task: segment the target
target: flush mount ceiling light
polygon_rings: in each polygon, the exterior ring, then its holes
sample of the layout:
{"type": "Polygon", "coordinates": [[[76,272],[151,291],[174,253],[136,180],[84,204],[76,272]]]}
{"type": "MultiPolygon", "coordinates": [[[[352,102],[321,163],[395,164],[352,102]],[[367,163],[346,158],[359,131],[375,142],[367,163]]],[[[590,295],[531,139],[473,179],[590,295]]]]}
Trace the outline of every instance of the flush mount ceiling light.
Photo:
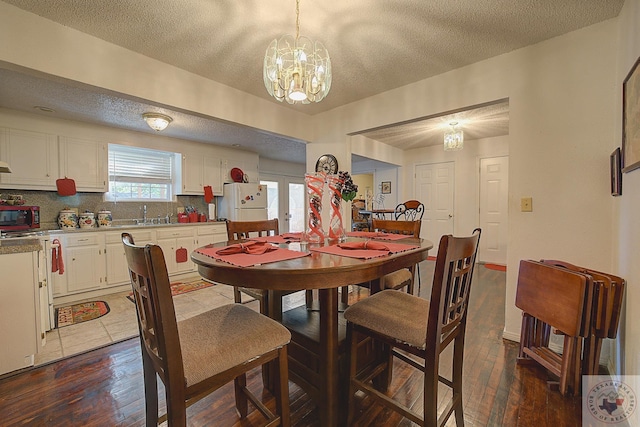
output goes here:
{"type": "Polygon", "coordinates": [[[164,130],[173,119],[166,115],[155,113],[144,113],[142,116],[149,126],[156,131],[160,131],[164,130]]]}
{"type": "Polygon", "coordinates": [[[451,130],[444,134],[444,151],[457,151],[462,149],[464,144],[464,136],[462,130],[456,130],[456,126],[459,123],[455,121],[450,123],[451,130]]]}
{"type": "Polygon", "coordinates": [[[265,86],[270,95],[281,102],[285,99],[289,104],[300,103],[307,104],[313,102],[320,102],[329,92],[331,85],[331,64],[328,52],[321,42],[314,42],[308,38],[299,36],[299,0],[296,0],[296,34],[295,38],[290,35],[285,35],[278,39],[274,39],[269,45],[266,51],[263,68],[263,74],[265,86]]]}

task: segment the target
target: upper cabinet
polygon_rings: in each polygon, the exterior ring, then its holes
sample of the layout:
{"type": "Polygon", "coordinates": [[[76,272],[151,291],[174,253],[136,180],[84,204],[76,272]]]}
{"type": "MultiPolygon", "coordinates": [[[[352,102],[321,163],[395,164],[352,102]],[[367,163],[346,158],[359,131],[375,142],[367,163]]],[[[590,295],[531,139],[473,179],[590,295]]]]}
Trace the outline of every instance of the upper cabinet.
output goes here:
{"type": "Polygon", "coordinates": [[[77,191],[96,192],[104,192],[108,191],[107,158],[107,143],[77,138],[59,136],[59,176],[63,178],[65,177],[74,179],[77,191]]]}
{"type": "Polygon", "coordinates": [[[255,159],[229,159],[223,161],[223,166],[224,182],[229,183],[234,182],[231,175],[231,170],[234,168],[240,168],[246,177],[248,183],[258,183],[259,179],[259,164],[257,155],[255,159]]]}
{"type": "Polygon", "coordinates": [[[13,171],[9,174],[0,174],[0,187],[5,188],[40,190],[52,190],[56,188],[55,182],[58,177],[58,155],[56,135],[30,131],[7,128],[0,128],[0,159],[8,163],[13,171]]]}
{"type": "Polygon", "coordinates": [[[0,174],[0,187],[5,188],[32,190],[56,190],[56,179],[66,177],[75,180],[77,191],[92,192],[108,192],[107,171],[107,144],[103,142],[30,131],[8,128],[0,128],[0,159],[7,162],[13,171],[9,174],[0,174]]]}
{"type": "Polygon", "coordinates": [[[204,186],[211,186],[214,195],[221,196],[223,190],[222,186],[223,182],[221,174],[221,159],[213,156],[193,154],[185,154],[182,156],[181,175],[181,184],[177,191],[177,194],[186,195],[204,195],[204,186]]]}

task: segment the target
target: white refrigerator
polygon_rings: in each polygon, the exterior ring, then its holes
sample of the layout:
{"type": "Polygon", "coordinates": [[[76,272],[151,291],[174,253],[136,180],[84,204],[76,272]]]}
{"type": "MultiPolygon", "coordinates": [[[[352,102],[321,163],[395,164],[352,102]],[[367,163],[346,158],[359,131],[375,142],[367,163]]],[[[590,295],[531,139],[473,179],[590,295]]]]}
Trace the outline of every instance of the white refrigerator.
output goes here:
{"type": "Polygon", "coordinates": [[[230,183],[223,186],[223,195],[218,201],[218,217],[234,221],[242,221],[267,220],[267,186],[255,183],[230,183]]]}

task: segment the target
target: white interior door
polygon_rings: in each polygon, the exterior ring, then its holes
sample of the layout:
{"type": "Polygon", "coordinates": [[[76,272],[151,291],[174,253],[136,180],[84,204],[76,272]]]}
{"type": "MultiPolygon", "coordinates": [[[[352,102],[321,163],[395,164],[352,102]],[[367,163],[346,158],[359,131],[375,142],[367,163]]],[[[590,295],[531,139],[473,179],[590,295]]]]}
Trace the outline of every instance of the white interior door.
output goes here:
{"type": "Polygon", "coordinates": [[[279,229],[281,233],[288,232],[304,231],[305,217],[305,186],[303,178],[269,175],[260,180],[260,184],[267,185],[268,213],[269,219],[275,218],[279,218],[279,229]]]}
{"type": "Polygon", "coordinates": [[[453,161],[433,164],[417,165],[415,171],[415,193],[416,199],[422,202],[425,207],[421,230],[421,237],[431,241],[434,245],[433,255],[437,254],[437,249],[441,236],[447,234],[453,234],[454,224],[454,192],[455,182],[453,161]]]}
{"type": "Polygon", "coordinates": [[[482,236],[479,249],[478,260],[485,262],[506,265],[507,251],[508,211],[508,157],[494,157],[480,160],[480,224],[482,231],[482,236]]]}

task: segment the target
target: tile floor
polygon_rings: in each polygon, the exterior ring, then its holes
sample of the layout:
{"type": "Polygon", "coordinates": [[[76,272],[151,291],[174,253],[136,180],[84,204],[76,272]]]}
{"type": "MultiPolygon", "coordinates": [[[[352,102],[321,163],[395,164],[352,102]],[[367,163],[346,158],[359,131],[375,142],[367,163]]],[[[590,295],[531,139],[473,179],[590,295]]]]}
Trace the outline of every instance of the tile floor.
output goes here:
{"type": "MultiPolygon", "coordinates": [[[[138,331],[135,304],[127,298],[128,291],[87,300],[102,300],[107,302],[110,308],[110,312],[100,318],[52,330],[47,333],[46,346],[36,355],[35,364],[40,365],[138,335],[138,331]]],[[[181,320],[192,317],[209,309],[233,302],[233,287],[218,284],[207,288],[175,296],[174,301],[177,319],[181,320]]],[[[254,310],[259,311],[259,303],[242,293],[244,302],[254,310]]],[[[181,278],[181,280],[187,281],[191,278],[181,278]]],[[[300,302],[304,304],[304,294],[300,302]]]]}

